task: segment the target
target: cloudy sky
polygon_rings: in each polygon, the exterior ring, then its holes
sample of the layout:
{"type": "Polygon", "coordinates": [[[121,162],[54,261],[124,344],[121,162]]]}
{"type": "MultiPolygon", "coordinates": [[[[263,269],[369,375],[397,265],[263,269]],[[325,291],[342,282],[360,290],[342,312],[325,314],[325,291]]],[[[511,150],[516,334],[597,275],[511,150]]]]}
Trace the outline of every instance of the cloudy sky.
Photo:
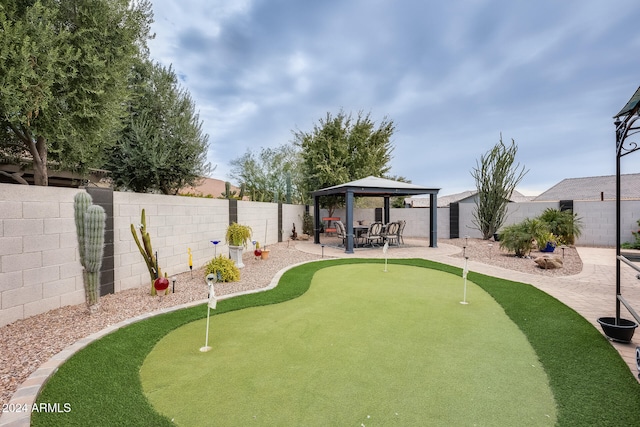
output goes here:
{"type": "MultiPolygon", "coordinates": [[[[293,130],[309,130],[327,113],[368,111],[377,123],[386,116],[396,124],[391,174],[405,176],[417,185],[441,188],[441,196],[475,188],[470,172],[480,156],[496,144],[501,136],[507,143],[514,139],[519,147],[518,159],[529,171],[518,188],[526,194],[538,194],[565,178],[615,174],[615,136],[612,116],[619,111],[640,85],[640,2],[634,0],[601,1],[597,0],[453,0],[447,1],[393,0],[153,0],[156,39],[149,43],[153,60],[172,66],[194,99],[210,141],[209,161],[218,167],[211,176],[228,180],[229,162],[250,150],[290,143],[293,130]]],[[[623,162],[623,173],[640,172],[640,158],[630,157],[623,162]]]]}

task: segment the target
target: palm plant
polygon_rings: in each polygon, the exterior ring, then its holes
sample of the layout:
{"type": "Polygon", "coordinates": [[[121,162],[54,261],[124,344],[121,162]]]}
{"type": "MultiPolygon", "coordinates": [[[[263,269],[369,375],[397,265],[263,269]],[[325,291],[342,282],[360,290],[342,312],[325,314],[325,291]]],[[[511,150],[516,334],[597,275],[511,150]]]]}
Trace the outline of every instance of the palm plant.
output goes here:
{"type": "Polygon", "coordinates": [[[575,238],[580,236],[582,231],[582,220],[577,214],[570,210],[561,211],[560,209],[546,208],[538,218],[540,220],[548,224],[549,231],[558,237],[559,243],[569,245],[575,244],[575,238]]]}
{"type": "Polygon", "coordinates": [[[538,219],[530,219],[528,218],[519,223],[504,227],[500,235],[500,247],[507,250],[515,252],[516,257],[523,257],[529,254],[533,248],[535,243],[543,241],[549,233],[549,229],[545,223],[538,219]]]}

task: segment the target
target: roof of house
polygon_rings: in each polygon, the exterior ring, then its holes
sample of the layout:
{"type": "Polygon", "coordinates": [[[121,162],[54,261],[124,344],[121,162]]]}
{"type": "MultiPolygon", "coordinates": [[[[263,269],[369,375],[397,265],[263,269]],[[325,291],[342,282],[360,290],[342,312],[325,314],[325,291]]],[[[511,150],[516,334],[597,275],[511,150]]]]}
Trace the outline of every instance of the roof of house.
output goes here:
{"type": "MultiPolygon", "coordinates": [[[[211,178],[203,178],[201,182],[196,186],[191,186],[183,188],[178,192],[181,194],[193,194],[205,197],[209,196],[215,198],[221,197],[225,190],[225,181],[217,179],[211,178]]],[[[232,184],[230,187],[230,191],[234,191],[239,195],[240,189],[232,184]]]]}
{"type": "MultiPolygon", "coordinates": [[[[616,175],[609,175],[603,176],[576,178],[568,178],[563,180],[538,196],[533,200],[538,201],[573,200],[615,200],[616,196],[616,175]]],[[[640,199],[640,174],[623,174],[621,177],[621,199],[640,199]]]]}
{"type": "MultiPolygon", "coordinates": [[[[447,207],[452,203],[470,201],[474,198],[477,193],[477,190],[469,190],[464,192],[438,197],[437,202],[438,207],[447,207]]],[[[410,198],[405,198],[405,204],[409,204],[413,208],[425,208],[430,206],[430,197],[417,196],[410,198]]],[[[525,202],[533,199],[529,196],[525,196],[516,190],[514,190],[510,199],[511,202],[525,202]]]]}

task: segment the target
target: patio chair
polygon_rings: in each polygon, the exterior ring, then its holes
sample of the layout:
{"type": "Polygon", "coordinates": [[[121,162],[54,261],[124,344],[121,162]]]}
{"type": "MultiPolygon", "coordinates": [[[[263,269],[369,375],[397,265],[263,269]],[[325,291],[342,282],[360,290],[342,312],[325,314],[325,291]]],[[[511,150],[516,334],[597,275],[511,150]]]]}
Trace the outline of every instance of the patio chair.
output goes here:
{"type": "Polygon", "coordinates": [[[373,244],[378,244],[382,241],[383,237],[382,232],[383,224],[380,222],[375,222],[370,225],[367,233],[364,237],[364,241],[365,245],[375,246],[373,244]]]}
{"type": "Polygon", "coordinates": [[[400,224],[396,222],[392,222],[392,223],[387,224],[385,233],[383,235],[384,239],[389,245],[393,245],[394,243],[399,246],[399,239],[398,232],[400,224]]]}
{"type": "Polygon", "coordinates": [[[401,220],[397,222],[399,223],[399,224],[398,233],[397,231],[398,237],[398,244],[404,244],[403,235],[404,229],[406,225],[406,221],[405,220],[401,220]]]}
{"type": "Polygon", "coordinates": [[[344,224],[340,221],[339,220],[334,222],[334,223],[336,227],[336,231],[337,237],[342,239],[342,243],[344,247],[346,244],[346,230],[344,224]]]}

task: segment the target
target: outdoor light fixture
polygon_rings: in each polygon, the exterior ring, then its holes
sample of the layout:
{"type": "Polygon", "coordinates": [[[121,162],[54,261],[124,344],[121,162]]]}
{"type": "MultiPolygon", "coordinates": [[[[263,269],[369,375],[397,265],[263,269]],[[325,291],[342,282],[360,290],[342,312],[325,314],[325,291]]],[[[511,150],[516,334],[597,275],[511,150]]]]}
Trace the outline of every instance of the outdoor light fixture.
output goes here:
{"type": "Polygon", "coordinates": [[[175,284],[177,280],[177,278],[178,277],[174,276],[171,278],[172,284],[172,293],[175,293],[175,284]]]}
{"type": "Polygon", "coordinates": [[[221,243],[220,242],[219,240],[213,240],[210,242],[214,244],[214,258],[217,257],[217,244],[221,243]]]}

